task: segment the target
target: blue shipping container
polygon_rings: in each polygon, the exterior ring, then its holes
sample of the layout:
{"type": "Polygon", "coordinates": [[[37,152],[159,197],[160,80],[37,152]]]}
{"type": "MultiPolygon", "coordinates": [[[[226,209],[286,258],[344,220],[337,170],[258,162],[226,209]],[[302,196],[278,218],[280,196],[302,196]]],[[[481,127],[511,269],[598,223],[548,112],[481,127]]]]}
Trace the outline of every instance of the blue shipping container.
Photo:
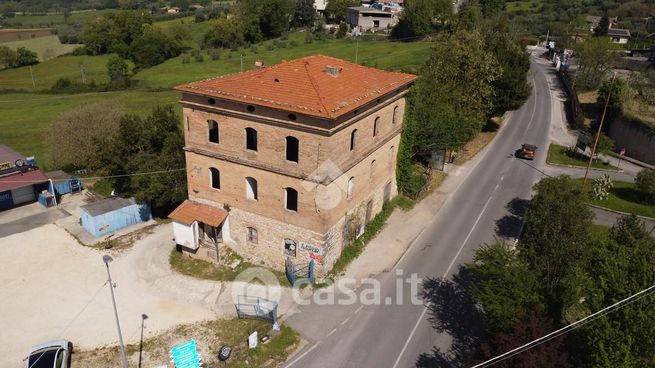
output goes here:
{"type": "Polygon", "coordinates": [[[107,235],[131,225],[147,221],[153,218],[149,206],[142,204],[137,204],[133,199],[115,198],[108,198],[85,205],[81,207],[81,226],[88,232],[96,237],[107,235]]]}

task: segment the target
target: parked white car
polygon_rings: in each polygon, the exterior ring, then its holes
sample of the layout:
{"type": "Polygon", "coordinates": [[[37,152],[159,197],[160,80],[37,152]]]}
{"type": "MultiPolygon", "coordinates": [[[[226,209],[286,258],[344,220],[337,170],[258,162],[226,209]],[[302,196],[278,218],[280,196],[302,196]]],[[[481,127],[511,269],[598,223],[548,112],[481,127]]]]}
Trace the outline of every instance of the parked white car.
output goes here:
{"type": "Polygon", "coordinates": [[[73,347],[72,343],[66,340],[55,340],[33,346],[25,359],[27,368],[70,368],[70,363],[71,355],[73,351],[73,347]]]}

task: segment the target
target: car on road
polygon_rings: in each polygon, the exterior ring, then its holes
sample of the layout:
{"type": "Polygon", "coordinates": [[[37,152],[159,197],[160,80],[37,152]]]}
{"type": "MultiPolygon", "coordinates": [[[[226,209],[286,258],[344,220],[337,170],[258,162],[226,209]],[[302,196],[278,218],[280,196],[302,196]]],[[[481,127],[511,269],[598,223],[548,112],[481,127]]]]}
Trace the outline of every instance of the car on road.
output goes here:
{"type": "Polygon", "coordinates": [[[32,346],[27,358],[25,358],[27,368],[69,368],[73,347],[72,343],[66,340],[54,340],[45,343],[32,346]]]}
{"type": "Polygon", "coordinates": [[[535,156],[535,153],[538,147],[534,145],[530,144],[522,144],[521,148],[516,151],[515,155],[516,157],[526,159],[533,160],[535,156]]]}

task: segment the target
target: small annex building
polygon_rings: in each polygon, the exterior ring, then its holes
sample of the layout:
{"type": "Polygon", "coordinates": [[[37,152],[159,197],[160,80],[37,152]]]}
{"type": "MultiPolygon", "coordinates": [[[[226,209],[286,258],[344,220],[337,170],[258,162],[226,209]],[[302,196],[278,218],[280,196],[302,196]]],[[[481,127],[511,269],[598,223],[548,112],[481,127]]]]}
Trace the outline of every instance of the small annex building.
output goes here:
{"type": "MultiPolygon", "coordinates": [[[[223,227],[228,225],[224,224],[228,216],[227,212],[219,208],[202,204],[191,200],[185,200],[182,204],[175,209],[169,216],[173,221],[173,230],[177,245],[184,247],[191,254],[195,254],[201,246],[208,248],[209,253],[217,250],[223,241],[223,227]]],[[[210,256],[209,259],[215,259],[210,256]]]]}
{"type": "Polygon", "coordinates": [[[26,157],[6,145],[0,145],[0,211],[10,209],[20,205],[37,201],[37,193],[48,189],[48,178],[42,171],[37,168],[33,157],[26,157]]]}
{"type": "Polygon", "coordinates": [[[95,237],[105,236],[129,226],[151,220],[152,216],[149,206],[144,204],[137,204],[134,199],[111,197],[87,204],[81,207],[80,223],[83,228],[95,237]]]}

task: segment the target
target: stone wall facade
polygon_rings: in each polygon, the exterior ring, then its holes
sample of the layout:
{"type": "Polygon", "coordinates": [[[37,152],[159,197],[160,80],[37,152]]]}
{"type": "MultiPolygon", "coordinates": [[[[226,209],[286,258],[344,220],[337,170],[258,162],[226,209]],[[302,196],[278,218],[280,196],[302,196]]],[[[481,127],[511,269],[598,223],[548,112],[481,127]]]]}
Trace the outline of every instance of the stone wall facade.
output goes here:
{"type": "Polygon", "coordinates": [[[253,264],[261,264],[284,271],[284,260],[290,253],[285,247],[285,239],[296,243],[294,263],[303,264],[314,258],[318,277],[329,271],[353,235],[352,231],[379,213],[385,201],[397,194],[395,174],[396,159],[405,108],[405,88],[381,97],[337,121],[324,121],[320,119],[298,116],[291,122],[283,120],[285,112],[216,100],[209,106],[201,96],[183,95],[183,105],[188,192],[191,200],[228,210],[229,215],[222,228],[224,242],[253,264]],[[286,160],[286,139],[289,135],[299,140],[298,163],[286,160]],[[286,209],[286,188],[293,188],[298,192],[297,211],[286,209]],[[257,130],[257,150],[246,149],[246,127],[257,130]],[[219,143],[209,142],[209,120],[218,123],[219,143]],[[210,167],[220,172],[220,188],[212,188],[210,167]],[[257,229],[257,242],[247,241],[248,228],[257,229]],[[247,194],[254,178],[257,189],[256,200],[247,194]]]}
{"type": "Polygon", "coordinates": [[[655,165],[655,130],[648,128],[642,123],[631,122],[623,117],[617,117],[611,124],[609,130],[609,135],[615,142],[616,149],[626,148],[626,155],[643,162],[655,165]]]}

